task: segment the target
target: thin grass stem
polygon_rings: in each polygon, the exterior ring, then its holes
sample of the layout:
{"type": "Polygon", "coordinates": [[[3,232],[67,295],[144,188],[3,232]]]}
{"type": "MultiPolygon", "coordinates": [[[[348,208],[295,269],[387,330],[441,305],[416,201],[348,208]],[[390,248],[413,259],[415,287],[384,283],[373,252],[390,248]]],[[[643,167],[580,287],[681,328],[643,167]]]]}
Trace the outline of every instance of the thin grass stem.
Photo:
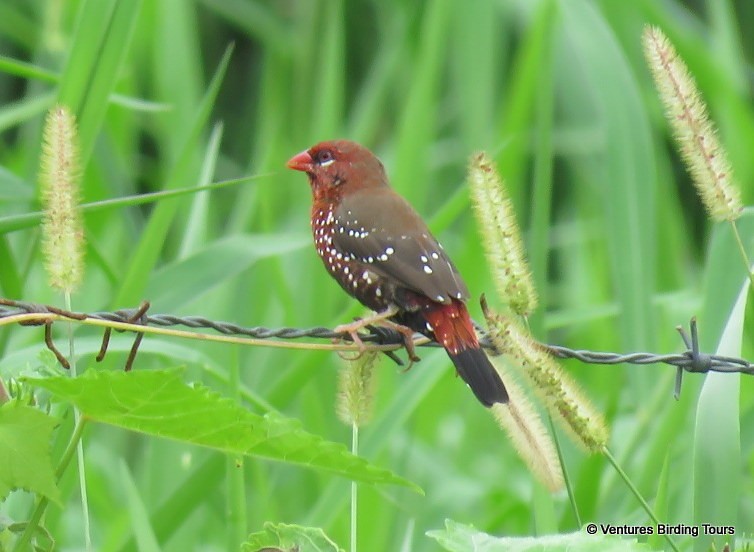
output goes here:
{"type": "MultiPolygon", "coordinates": [[[[638,501],[642,507],[656,525],[662,524],[659,519],[626,473],[622,468],[607,446],[604,446],[601,451],[608,460],[634,496],[638,501]]],[[[669,545],[675,552],[680,552],[676,544],[670,536],[666,534],[665,539],[669,545]]]]}

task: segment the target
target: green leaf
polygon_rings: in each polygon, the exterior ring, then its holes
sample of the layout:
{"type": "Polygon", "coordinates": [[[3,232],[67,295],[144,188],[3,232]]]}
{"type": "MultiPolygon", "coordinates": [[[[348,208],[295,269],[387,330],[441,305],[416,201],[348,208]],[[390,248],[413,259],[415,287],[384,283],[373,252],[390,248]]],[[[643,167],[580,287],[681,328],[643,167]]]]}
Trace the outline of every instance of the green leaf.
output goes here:
{"type": "Polygon", "coordinates": [[[109,105],[109,98],[115,87],[129,48],[141,6],[141,0],[104,1],[100,0],[89,0],[82,5],[71,51],[59,83],[59,102],[72,108],[77,114],[82,166],[86,166],[109,105]]]}
{"type": "MultiPolygon", "coordinates": [[[[654,170],[655,158],[647,115],[642,106],[640,88],[613,31],[608,25],[603,15],[593,2],[580,0],[571,2],[561,12],[566,40],[564,47],[573,49],[561,55],[573,56],[584,72],[568,75],[574,89],[563,93],[579,95],[583,102],[579,113],[572,116],[595,125],[604,136],[594,158],[586,163],[592,181],[600,184],[591,201],[601,201],[604,214],[604,234],[609,243],[610,265],[617,299],[621,309],[619,320],[622,346],[630,349],[652,347],[657,336],[653,324],[656,318],[651,301],[654,293],[656,237],[655,207],[657,200],[657,184],[654,170]]],[[[650,386],[647,377],[632,371],[629,378],[650,386]]]]}
{"type": "Polygon", "coordinates": [[[157,552],[161,549],[153,530],[148,510],[143,501],[139,493],[138,487],[129,469],[124,460],[119,461],[119,471],[120,479],[123,483],[126,493],[126,503],[130,517],[132,530],[138,544],[138,550],[145,552],[153,551],[157,552]]]}
{"type": "Polygon", "coordinates": [[[649,547],[639,543],[634,539],[604,534],[607,530],[607,526],[596,525],[597,533],[593,535],[582,532],[534,537],[495,537],[479,531],[471,526],[460,524],[450,520],[446,520],[446,530],[427,531],[427,535],[435,540],[448,551],[467,552],[471,549],[475,552],[546,552],[571,552],[575,550],[582,552],[619,552],[650,551],[649,547]]]}
{"type": "Polygon", "coordinates": [[[210,448],[232,455],[246,455],[314,468],[363,482],[396,484],[410,487],[421,492],[415,484],[348,452],[343,445],[325,440],[302,429],[298,421],[272,413],[262,416],[252,413],[200,384],[186,385],[181,379],[182,369],[167,369],[130,372],[109,372],[90,370],[79,377],[24,378],[24,380],[49,391],[58,398],[75,404],[83,416],[91,420],[146,434],[210,448]]]}
{"type": "MultiPolygon", "coordinates": [[[[736,526],[742,482],[740,408],[740,375],[711,373],[706,375],[698,401],[694,431],[693,456],[693,486],[694,522],[736,526]]],[[[700,340],[702,351],[716,350],[717,354],[740,357],[746,296],[749,284],[745,265],[742,260],[730,224],[720,224],[715,226],[710,244],[706,266],[703,308],[699,317],[700,340]]],[[[749,259],[754,255],[754,243],[750,240],[754,232],[754,210],[749,206],[735,224],[742,237],[749,259]]],[[[720,549],[725,538],[700,535],[694,542],[694,550],[709,550],[712,542],[720,549]]]]}
{"type": "Polygon", "coordinates": [[[322,529],[283,524],[265,523],[264,530],[250,535],[247,542],[243,544],[241,548],[242,552],[278,552],[342,552],[342,549],[329,538],[322,529]]]}
{"type": "MultiPolygon", "coordinates": [[[[739,403],[741,374],[708,373],[698,399],[694,441],[694,520],[696,525],[709,524],[720,526],[735,526],[738,520],[738,499],[743,481],[741,474],[741,441],[739,403]]],[[[740,357],[746,301],[750,287],[749,279],[742,275],[743,281],[739,295],[723,332],[716,354],[724,356],[740,357]]],[[[711,546],[721,548],[731,539],[725,535],[713,539],[712,535],[702,535],[693,543],[696,551],[709,550],[711,546]]]]}
{"type": "Polygon", "coordinates": [[[17,401],[11,401],[0,406],[0,500],[4,500],[11,490],[24,489],[60,503],[60,492],[55,483],[55,477],[50,455],[50,443],[53,430],[57,424],[57,420],[35,408],[23,404],[17,401]]]}

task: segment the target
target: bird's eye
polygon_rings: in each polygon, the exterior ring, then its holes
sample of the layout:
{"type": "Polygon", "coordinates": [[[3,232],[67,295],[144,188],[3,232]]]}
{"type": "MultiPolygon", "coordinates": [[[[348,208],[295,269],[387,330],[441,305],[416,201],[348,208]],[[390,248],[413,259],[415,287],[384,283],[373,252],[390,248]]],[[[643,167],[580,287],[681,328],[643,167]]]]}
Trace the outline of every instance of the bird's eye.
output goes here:
{"type": "Polygon", "coordinates": [[[335,160],[333,155],[331,151],[327,150],[322,150],[316,155],[315,160],[318,165],[323,166],[327,166],[331,164],[335,160]]]}

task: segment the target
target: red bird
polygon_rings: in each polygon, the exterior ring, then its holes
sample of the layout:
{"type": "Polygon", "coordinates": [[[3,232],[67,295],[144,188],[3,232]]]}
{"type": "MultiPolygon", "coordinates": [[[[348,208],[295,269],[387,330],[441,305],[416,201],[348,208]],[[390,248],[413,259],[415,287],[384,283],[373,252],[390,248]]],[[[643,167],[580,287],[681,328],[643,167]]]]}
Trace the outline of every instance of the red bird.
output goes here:
{"type": "MultiPolygon", "coordinates": [[[[390,188],[383,165],[371,151],[353,141],[338,140],[322,142],[291,158],[287,164],[289,168],[307,173],[313,196],[311,224],[316,249],[326,268],[346,292],[379,314],[369,320],[391,320],[409,335],[418,332],[438,342],[444,347],[462,379],[468,384],[480,402],[487,407],[508,401],[508,394],[500,377],[481,348],[464,302],[469,298],[469,293],[455,266],[414,209],[390,188]]],[[[340,329],[353,334],[365,324],[345,326],[340,329]]]]}

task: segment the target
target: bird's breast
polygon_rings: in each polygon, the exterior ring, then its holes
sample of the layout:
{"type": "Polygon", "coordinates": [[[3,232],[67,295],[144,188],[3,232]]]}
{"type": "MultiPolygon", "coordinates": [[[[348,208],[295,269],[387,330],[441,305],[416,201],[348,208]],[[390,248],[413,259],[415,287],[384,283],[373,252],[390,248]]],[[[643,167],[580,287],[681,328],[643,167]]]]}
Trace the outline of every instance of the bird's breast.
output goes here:
{"type": "Polygon", "coordinates": [[[340,285],[345,291],[372,310],[379,311],[386,309],[391,303],[394,292],[393,286],[384,278],[371,269],[368,264],[360,261],[352,252],[342,250],[334,243],[334,235],[337,230],[334,213],[335,205],[327,204],[312,207],[312,230],[316,251],[330,274],[340,285]]]}

